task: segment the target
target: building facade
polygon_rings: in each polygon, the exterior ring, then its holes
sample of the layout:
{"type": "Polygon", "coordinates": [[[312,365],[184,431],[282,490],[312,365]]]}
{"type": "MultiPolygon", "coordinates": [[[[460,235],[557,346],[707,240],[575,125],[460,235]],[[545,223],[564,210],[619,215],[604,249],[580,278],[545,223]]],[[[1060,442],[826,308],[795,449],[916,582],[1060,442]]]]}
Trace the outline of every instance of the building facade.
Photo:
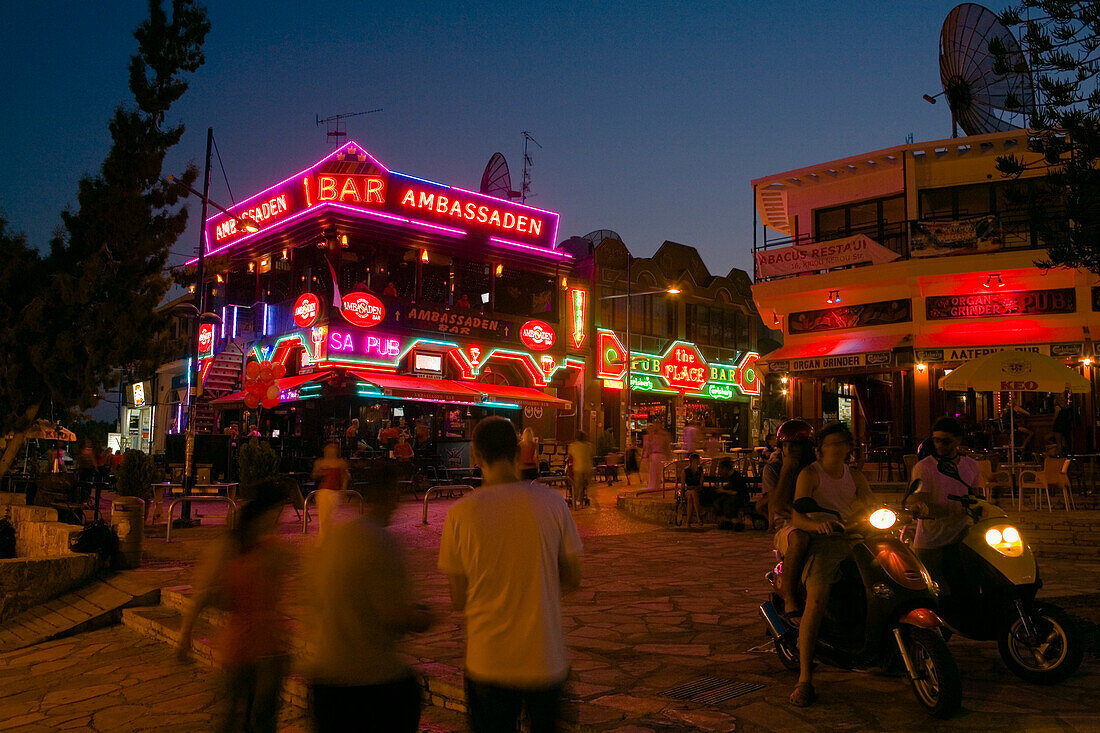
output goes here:
{"type": "MultiPolygon", "coordinates": [[[[751,182],[764,234],[754,241],[755,266],[753,296],[763,319],[783,332],[784,345],[761,359],[772,373],[783,379],[787,413],[817,421],[846,420],[867,443],[912,448],[929,434],[932,422],[942,414],[960,415],[969,425],[974,442],[991,444],[1003,441],[997,419],[1005,409],[1011,393],[957,393],[938,389],[938,379],[963,362],[993,350],[1024,349],[1051,355],[1092,378],[1093,336],[1100,324],[1100,291],[1092,274],[1063,268],[1041,269],[1035,263],[1043,258],[1042,221],[1060,212],[1034,205],[1035,178],[1044,174],[1040,165],[1018,180],[1004,178],[995,168],[997,156],[1012,154],[1034,162],[1024,130],[898,146],[764,177],[751,182]]],[[[1037,444],[1048,431],[1054,396],[1024,398],[1037,444]]],[[[1089,416],[1079,429],[1079,448],[1092,444],[1094,395],[1076,396],[1078,414],[1089,416]]]]}
{"type": "MultiPolygon", "coordinates": [[[[218,315],[221,323],[203,323],[198,333],[201,394],[191,412],[197,431],[221,433],[235,425],[241,434],[253,427],[279,443],[284,454],[317,455],[324,441],[344,437],[355,419],[362,437],[374,446],[383,427],[403,427],[410,435],[427,430],[432,446],[449,459],[467,460],[469,432],[479,417],[500,413],[548,438],[570,439],[578,427],[587,345],[577,342],[574,308],[587,306],[588,290],[571,280],[572,256],[555,246],[559,214],[392,171],[352,141],[311,166],[206,221],[205,269],[206,309],[218,315]],[[251,383],[267,374],[266,391],[258,395],[251,383]],[[261,374],[250,363],[278,365],[261,374]],[[259,227],[254,233],[241,227],[245,219],[259,227]]],[[[157,379],[166,392],[165,433],[183,431],[188,369],[176,375],[168,364],[157,379]]]]}
{"type": "Polygon", "coordinates": [[[613,444],[623,446],[625,437],[639,446],[647,424],[654,421],[669,430],[675,442],[681,441],[685,425],[693,423],[733,447],[756,446],[760,436],[760,380],[755,367],[760,336],[765,332],[752,302],[749,276],[736,268],[724,276],[711,274],[694,248],[666,240],[651,258],[635,258],[615,232],[603,230],[564,242],[562,248],[574,254],[577,278],[591,283],[592,317],[589,362],[592,366],[588,426],[593,432],[611,431],[613,444]]]}

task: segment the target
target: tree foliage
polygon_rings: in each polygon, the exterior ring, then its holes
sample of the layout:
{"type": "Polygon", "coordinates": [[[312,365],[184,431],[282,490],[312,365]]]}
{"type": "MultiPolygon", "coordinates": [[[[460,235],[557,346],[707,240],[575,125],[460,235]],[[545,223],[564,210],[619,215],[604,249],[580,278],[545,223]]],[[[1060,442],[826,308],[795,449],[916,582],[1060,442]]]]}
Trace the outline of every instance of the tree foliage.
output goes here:
{"type": "MultiPolygon", "coordinates": [[[[1040,232],[1050,257],[1037,263],[1041,267],[1062,266],[1100,272],[1100,173],[1096,170],[1100,151],[1100,88],[1096,82],[1100,69],[1100,4],[1093,2],[1068,2],[1064,0],[1025,0],[1019,5],[1007,8],[1000,16],[1001,22],[1018,33],[1037,94],[1036,105],[1028,112],[1031,138],[1029,149],[1040,156],[1030,163],[1016,155],[1000,156],[996,168],[1007,176],[1021,176],[1028,168],[1041,167],[1047,170],[1040,203],[1049,211],[1064,212],[1064,215],[1043,217],[1040,232]]],[[[996,58],[994,71],[1003,74],[1026,69],[1015,68],[1003,44],[994,39],[989,48],[996,58]]]]}
{"type": "MultiPolygon", "coordinates": [[[[0,225],[0,311],[0,429],[18,431],[34,419],[40,406],[52,400],[55,415],[70,417],[95,405],[100,387],[113,388],[125,367],[134,364],[151,369],[169,353],[168,316],[155,311],[172,283],[164,271],[169,249],[186,228],[187,211],[179,205],[183,189],[164,181],[163,165],[167,152],[180,141],[185,128],[166,124],[167,112],[189,87],[185,78],[204,62],[202,46],[209,27],[205,9],[189,0],[172,0],[170,19],[159,0],[149,0],[149,17],[134,32],[138,48],[129,65],[129,85],[135,105],[117,107],[108,125],[113,143],[98,174],[85,176],[79,181],[76,211],[62,212],[63,227],[44,255],[0,225]]],[[[198,175],[193,165],[177,177],[190,184],[198,175]]],[[[6,453],[0,467],[5,470],[9,460],[6,453]]]]}

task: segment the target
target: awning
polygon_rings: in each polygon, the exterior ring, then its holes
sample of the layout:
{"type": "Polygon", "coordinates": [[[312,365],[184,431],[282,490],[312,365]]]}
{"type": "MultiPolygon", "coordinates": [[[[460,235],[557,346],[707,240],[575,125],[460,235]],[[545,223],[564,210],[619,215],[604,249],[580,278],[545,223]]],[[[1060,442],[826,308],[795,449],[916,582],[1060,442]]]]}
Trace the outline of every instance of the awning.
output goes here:
{"type": "MultiPolygon", "coordinates": [[[[325,371],[282,378],[276,382],[281,393],[297,388],[309,382],[320,382],[326,380],[334,373],[330,370],[325,371]]],[[[211,401],[210,405],[217,408],[226,409],[244,405],[244,399],[247,394],[247,391],[239,391],[211,401]]]]}
{"type": "Polygon", "coordinates": [[[1008,350],[1032,351],[1057,358],[1088,356],[1083,328],[1079,326],[1050,327],[1025,319],[1014,319],[1009,327],[1002,323],[966,324],[965,328],[960,326],[946,327],[920,333],[915,336],[915,358],[920,362],[933,363],[966,361],[999,351],[1008,350]]]}
{"type": "Polygon", "coordinates": [[[892,350],[908,338],[898,335],[864,335],[848,333],[829,336],[820,335],[814,339],[806,339],[785,345],[774,351],[761,357],[760,362],[766,363],[773,372],[828,370],[881,366],[890,367],[894,364],[892,350]]]}
{"type": "Polygon", "coordinates": [[[550,407],[556,409],[568,409],[572,407],[572,402],[552,396],[533,388],[478,383],[478,384],[469,385],[484,395],[488,401],[510,403],[517,404],[521,406],[544,407],[550,407]]]}
{"type": "Polygon", "coordinates": [[[386,396],[400,397],[417,400],[426,400],[460,404],[475,404],[482,401],[483,394],[452,380],[386,374],[384,375],[351,369],[348,373],[378,388],[386,396]]]}

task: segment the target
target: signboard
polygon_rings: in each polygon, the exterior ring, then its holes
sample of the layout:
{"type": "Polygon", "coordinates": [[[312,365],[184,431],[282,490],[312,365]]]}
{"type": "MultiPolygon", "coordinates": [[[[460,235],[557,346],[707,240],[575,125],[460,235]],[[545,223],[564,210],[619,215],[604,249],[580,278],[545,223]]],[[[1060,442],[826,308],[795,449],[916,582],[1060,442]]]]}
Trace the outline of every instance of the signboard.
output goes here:
{"type": "Polygon", "coordinates": [[[198,347],[200,359],[212,355],[215,333],[215,325],[210,323],[200,324],[198,338],[198,347]]]}
{"type": "Polygon", "coordinates": [[[384,336],[380,334],[358,332],[349,329],[337,328],[330,328],[328,332],[327,345],[327,357],[333,359],[338,359],[342,357],[355,357],[376,360],[392,361],[401,354],[401,342],[398,338],[384,336]]]}
{"type": "Polygon", "coordinates": [[[319,317],[321,304],[319,299],[316,295],[307,292],[299,296],[294,305],[293,314],[294,320],[297,326],[304,328],[314,325],[319,317]]]}
{"type": "Polygon", "coordinates": [[[894,300],[851,305],[818,310],[791,313],[788,318],[788,331],[792,334],[805,333],[908,322],[912,320],[911,300],[907,299],[894,300]]]}
{"type": "Polygon", "coordinates": [[[920,363],[946,363],[966,361],[984,356],[993,353],[1007,350],[1028,351],[1042,354],[1057,358],[1079,357],[1084,354],[1084,347],[1082,342],[1070,342],[1068,343],[1017,345],[990,345],[916,349],[914,353],[916,361],[920,363]]]}
{"type": "Polygon", "coordinates": [[[573,288],[569,292],[569,297],[571,308],[571,320],[570,345],[575,349],[581,349],[586,340],[587,300],[588,293],[585,289],[573,288]]]}
{"type": "Polygon", "coordinates": [[[437,232],[442,228],[459,235],[475,233],[498,238],[521,246],[552,250],[556,243],[559,215],[555,213],[508,200],[453,187],[390,171],[356,143],[346,143],[312,166],[230,208],[229,214],[218,212],[206,220],[206,244],[208,253],[222,250],[251,235],[238,227],[237,217],[247,217],[259,226],[261,235],[315,207],[329,206],[357,210],[363,217],[376,218],[396,225],[437,232]]]}
{"type": "Polygon", "coordinates": [[[434,375],[442,375],[443,371],[443,355],[438,353],[422,352],[414,351],[412,369],[415,373],[434,375]]]}
{"type": "Polygon", "coordinates": [[[926,315],[929,320],[980,318],[1013,315],[1056,314],[1073,313],[1076,309],[1076,294],[1073,288],[1008,292],[991,292],[968,295],[930,296],[926,298],[926,315]]]}
{"type": "MultiPolygon", "coordinates": [[[[754,352],[746,352],[737,364],[708,364],[697,347],[690,342],[672,341],[661,356],[635,352],[630,355],[631,363],[630,388],[634,390],[676,394],[717,399],[731,399],[737,395],[760,394],[760,379],[755,367],[760,355],[754,352]]],[[[607,388],[620,389],[625,386],[626,364],[626,351],[614,332],[600,328],[596,333],[597,356],[597,376],[607,388]]]]}
{"type": "Polygon", "coordinates": [[[821,356],[787,359],[779,361],[769,362],[769,369],[774,373],[827,370],[849,370],[858,368],[873,367],[889,368],[893,366],[894,358],[892,351],[874,351],[848,354],[838,354],[821,356]]]}
{"type": "Polygon", "coordinates": [[[381,322],[385,316],[385,308],[382,302],[370,293],[356,291],[345,294],[342,299],[342,307],[341,312],[346,321],[354,325],[364,327],[372,327],[381,322]]]}
{"type": "Polygon", "coordinates": [[[405,325],[410,328],[450,334],[500,340],[508,338],[514,328],[514,324],[508,321],[480,315],[475,313],[450,311],[444,309],[417,307],[412,307],[404,316],[405,325]]]}
{"type": "Polygon", "coordinates": [[[146,403],[144,383],[140,382],[132,384],[133,404],[137,407],[144,407],[146,403]]]}
{"type": "Polygon", "coordinates": [[[855,236],[807,245],[797,245],[767,250],[759,250],[755,254],[758,277],[771,277],[797,274],[865,263],[878,264],[890,262],[899,258],[899,254],[881,245],[864,235],[855,236]]]}
{"type": "Polygon", "coordinates": [[[531,320],[523,324],[520,329],[520,339],[524,345],[533,350],[538,351],[546,350],[552,348],[555,342],[555,334],[551,326],[544,322],[537,320],[531,320]]]}
{"type": "Polygon", "coordinates": [[[910,239],[910,251],[912,257],[931,257],[935,256],[977,254],[1000,250],[1002,246],[1000,222],[997,216],[985,216],[964,219],[943,221],[917,221],[912,224],[910,239]]]}

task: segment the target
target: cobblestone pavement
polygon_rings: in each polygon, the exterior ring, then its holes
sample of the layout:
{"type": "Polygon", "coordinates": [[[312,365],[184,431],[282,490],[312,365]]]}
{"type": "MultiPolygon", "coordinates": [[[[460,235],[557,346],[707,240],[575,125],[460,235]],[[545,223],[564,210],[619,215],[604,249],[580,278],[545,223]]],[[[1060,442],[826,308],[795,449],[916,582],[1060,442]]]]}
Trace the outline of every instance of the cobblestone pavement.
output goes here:
{"type": "MultiPolygon", "coordinates": [[[[793,709],[786,700],[795,680],[769,649],[755,606],[766,596],[763,575],[771,564],[770,538],[762,533],[686,530],[649,525],[629,519],[614,509],[614,488],[596,491],[598,507],[573,512],[585,542],[583,588],[565,597],[564,618],[574,668],[568,690],[570,717],[585,729],[627,732],[698,730],[1100,730],[1100,714],[1093,699],[1100,683],[1095,624],[1100,621],[1100,562],[1044,562],[1045,596],[1064,599],[1073,612],[1090,622],[1090,651],[1080,672],[1062,685],[1042,689],[1016,680],[1001,663],[995,644],[953,639],[951,646],[964,676],[964,710],[956,719],[934,725],[918,706],[904,678],[820,668],[818,675],[819,704],[807,709],[793,709]],[[762,685],[760,689],[715,705],[672,700],[661,692],[704,676],[762,685]]],[[[98,730],[141,730],[146,726],[174,730],[201,730],[207,728],[219,697],[210,672],[174,663],[169,647],[121,628],[112,628],[0,656],[0,730],[60,730],[63,719],[79,729],[89,722],[98,730]],[[166,690],[191,701],[186,705],[171,702],[166,690]]],[[[427,526],[420,525],[420,504],[403,504],[393,528],[407,545],[410,570],[419,594],[442,614],[433,630],[410,638],[406,648],[425,674],[455,677],[462,668],[462,619],[449,610],[445,580],[434,567],[443,517],[451,500],[433,501],[427,526]]],[[[169,585],[188,581],[194,556],[218,529],[204,527],[180,532],[180,543],[147,537],[148,563],[143,571],[169,585]]],[[[295,588],[303,588],[314,535],[302,536],[289,511],[281,535],[296,550],[295,588]]],[[[308,624],[308,609],[300,593],[291,601],[293,615],[308,624]]],[[[456,719],[431,723],[435,730],[463,730],[456,719]]],[[[301,720],[286,719],[286,730],[297,730],[301,720]]],[[[340,516],[354,517],[354,509],[344,508],[340,516]]],[[[163,526],[149,531],[163,537],[163,526]]]]}

